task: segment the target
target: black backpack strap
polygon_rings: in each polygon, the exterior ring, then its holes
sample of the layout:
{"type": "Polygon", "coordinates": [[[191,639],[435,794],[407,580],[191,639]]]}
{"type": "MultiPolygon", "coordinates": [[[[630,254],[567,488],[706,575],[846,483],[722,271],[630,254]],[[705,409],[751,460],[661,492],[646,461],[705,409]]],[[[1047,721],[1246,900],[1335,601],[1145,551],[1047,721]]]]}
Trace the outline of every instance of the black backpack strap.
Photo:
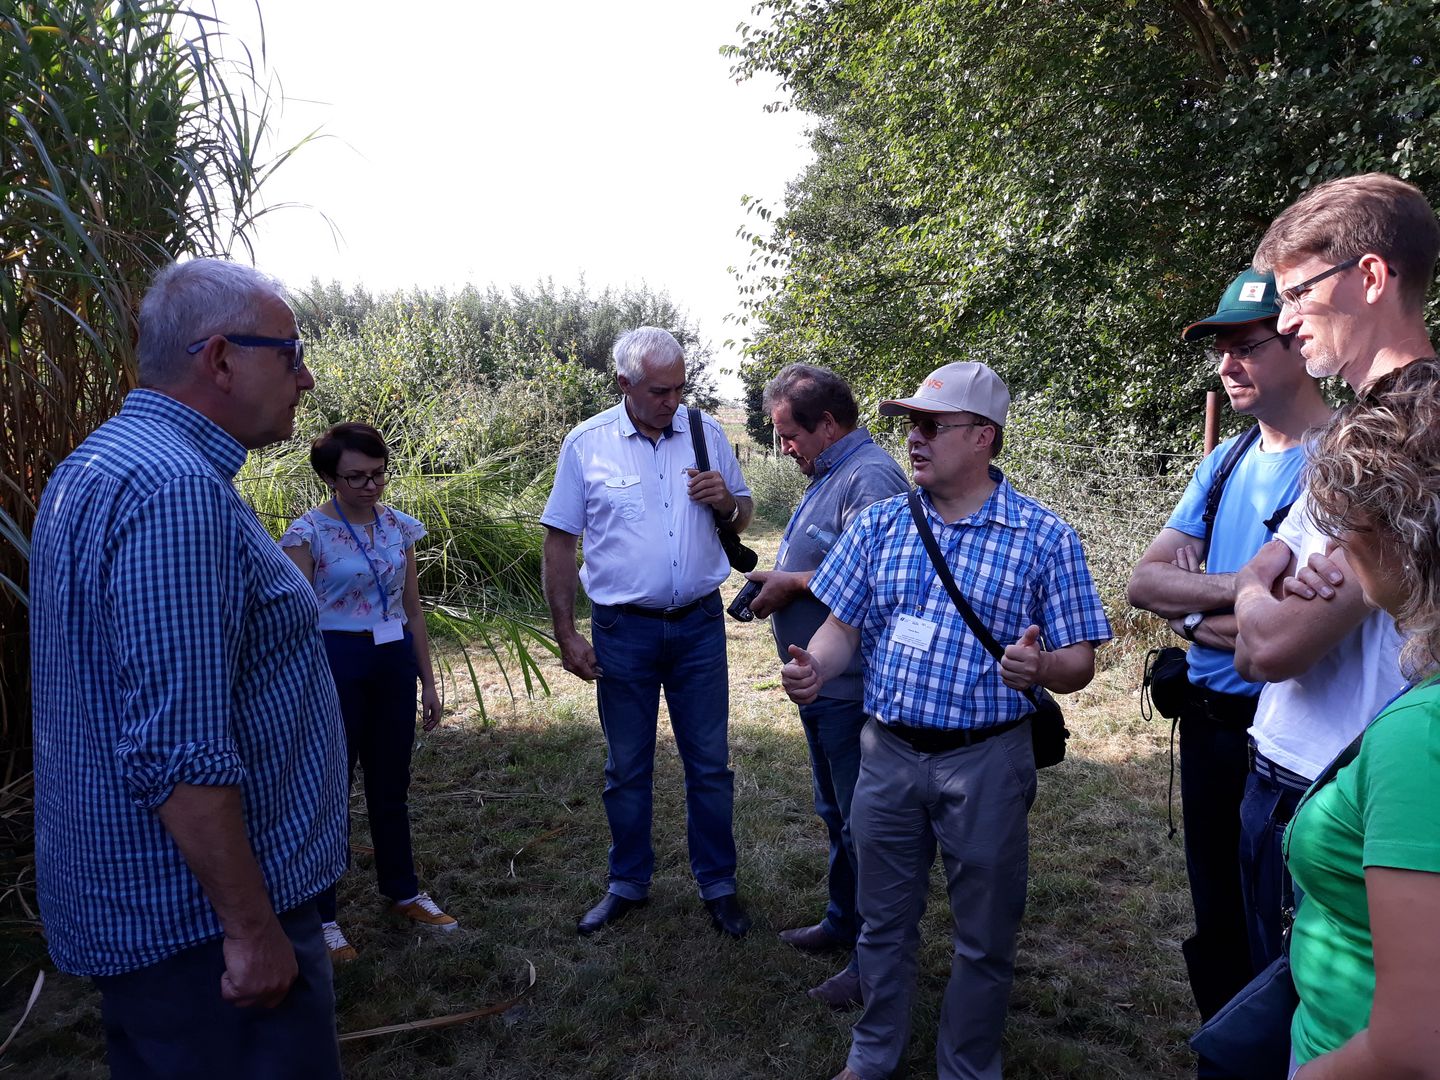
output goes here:
{"type": "Polygon", "coordinates": [[[1203,540],[1208,545],[1213,525],[1226,483],[1243,456],[1261,435],[1258,423],[1250,428],[1233,443],[1212,479],[1203,514],[1204,532],[1203,540]]]}
{"type": "Polygon", "coordinates": [[[1294,500],[1278,508],[1272,516],[1263,523],[1271,534],[1275,534],[1286,519],[1291,509],[1294,505],[1294,500]]]}
{"type": "MultiPolygon", "coordinates": [[[[917,491],[912,487],[908,493],[909,508],[928,556],[937,574],[957,609],[975,637],[998,662],[1003,659],[1004,651],[987,627],[980,621],[966,599],[960,592],[952,574],[939,549],[938,544],[926,519],[917,491]]],[[[1041,706],[1032,687],[1021,691],[1038,710],[1041,706]]]]}

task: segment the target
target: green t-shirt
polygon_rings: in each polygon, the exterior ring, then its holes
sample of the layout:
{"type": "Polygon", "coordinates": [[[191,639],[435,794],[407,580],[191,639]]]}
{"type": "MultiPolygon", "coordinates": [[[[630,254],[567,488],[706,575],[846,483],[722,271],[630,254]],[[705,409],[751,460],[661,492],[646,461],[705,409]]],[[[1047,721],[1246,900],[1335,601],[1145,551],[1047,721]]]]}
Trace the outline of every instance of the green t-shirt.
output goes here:
{"type": "Polygon", "coordinates": [[[1336,1049],[1368,1024],[1376,984],[1364,869],[1371,866],[1440,873],[1440,683],[1432,680],[1401,697],[1381,713],[1364,736],[1359,756],[1303,804],[1286,834],[1287,865],[1304,897],[1298,909],[1291,941],[1292,972],[1300,1001],[1291,1029],[1293,1052],[1300,1063],[1336,1049]]]}

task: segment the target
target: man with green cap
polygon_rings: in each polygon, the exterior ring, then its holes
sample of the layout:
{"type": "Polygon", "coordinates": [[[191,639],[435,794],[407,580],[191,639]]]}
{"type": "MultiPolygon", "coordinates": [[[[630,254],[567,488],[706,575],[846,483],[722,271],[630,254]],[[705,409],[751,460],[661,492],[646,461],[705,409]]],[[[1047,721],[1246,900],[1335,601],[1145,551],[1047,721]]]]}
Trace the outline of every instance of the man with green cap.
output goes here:
{"type": "Polygon", "coordinates": [[[1209,1018],[1252,978],[1254,967],[1248,937],[1240,867],[1240,807],[1249,771],[1247,734],[1262,685],[1245,680],[1235,669],[1235,574],[1274,534],[1284,513],[1300,493],[1305,431],[1327,419],[1330,410],[1290,338],[1276,330],[1280,308],[1272,275],[1248,269],[1231,281],[1214,314],[1185,328],[1181,338],[1188,343],[1214,337],[1205,354],[1216,369],[1233,410],[1257,421],[1245,432],[1222,442],[1200,465],[1171,516],[1135,568],[1127,590],[1130,603],[1167,619],[1173,631],[1188,640],[1189,686],[1179,719],[1183,826],[1187,867],[1197,931],[1183,946],[1193,992],[1202,1017],[1209,1018]]]}

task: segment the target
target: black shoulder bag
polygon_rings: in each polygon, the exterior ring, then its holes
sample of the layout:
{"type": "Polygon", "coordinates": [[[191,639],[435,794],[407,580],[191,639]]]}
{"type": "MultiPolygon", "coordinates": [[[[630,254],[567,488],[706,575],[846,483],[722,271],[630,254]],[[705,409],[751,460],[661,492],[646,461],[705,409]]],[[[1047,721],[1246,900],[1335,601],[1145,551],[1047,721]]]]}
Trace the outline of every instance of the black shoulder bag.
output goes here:
{"type": "MultiPolygon", "coordinates": [[[[1188,662],[1186,650],[1175,645],[1151,650],[1147,655],[1142,679],[1141,716],[1148,721],[1157,710],[1163,717],[1173,720],[1178,718],[1189,691],[1188,662]]],[[[1254,425],[1234,442],[1213,477],[1202,516],[1204,542],[1208,543],[1226,483],[1243,456],[1260,435],[1259,425],[1254,425]]],[[[1275,515],[1282,520],[1288,505],[1275,515]]]]}
{"type": "MultiPolygon", "coordinates": [[[[1192,1036],[1189,1045],[1209,1063],[1240,1080],[1284,1080],[1288,1073],[1291,1045],[1291,1022],[1299,1001],[1291,973],[1289,952],[1295,900],[1289,872],[1285,873],[1281,892],[1284,927],[1282,953],[1192,1036]]],[[[1365,734],[1364,730],[1327,767],[1305,793],[1291,818],[1299,817],[1300,808],[1357,756],[1365,734]]]]}
{"type": "MultiPolygon", "coordinates": [[[[739,535],[719,513],[712,508],[719,540],[732,568],[747,573],[755,569],[758,562],[758,554],[744,545],[739,535]]],[[[687,407],[687,413],[695,456],[697,469],[702,472],[709,471],[710,467],[704,434],[703,421],[700,411],[692,407],[687,407]]]]}
{"type": "MultiPolygon", "coordinates": [[[[1065,757],[1066,741],[1069,736],[1059,704],[1044,688],[1036,686],[1022,691],[1036,710],[1030,715],[1032,748],[1037,769],[1059,764],[1065,757]]],[[[917,492],[912,487],[908,494],[909,508],[930,561],[957,609],[975,637],[998,662],[1003,658],[1004,651],[992,634],[979,620],[968,602],[960,592],[951,572],[940,552],[937,543],[925,517],[917,492]]]]}

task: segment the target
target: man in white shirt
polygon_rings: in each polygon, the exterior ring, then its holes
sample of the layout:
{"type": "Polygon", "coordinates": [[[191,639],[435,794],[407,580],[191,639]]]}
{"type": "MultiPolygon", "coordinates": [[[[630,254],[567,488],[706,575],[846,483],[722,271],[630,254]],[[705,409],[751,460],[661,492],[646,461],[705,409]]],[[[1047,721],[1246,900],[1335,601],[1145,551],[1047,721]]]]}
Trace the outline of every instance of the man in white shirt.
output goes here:
{"type": "MultiPolygon", "coordinates": [[[[1342,552],[1327,556],[1330,543],[1315,527],[1306,496],[1301,498],[1278,533],[1236,577],[1236,669],[1246,678],[1265,681],[1251,732],[1253,764],[1242,809],[1242,866],[1253,958],[1258,965],[1278,955],[1281,945],[1281,890],[1285,871],[1279,842],[1301,792],[1404,684],[1398,666],[1400,639],[1389,614],[1369,608],[1342,552]]],[[[1271,225],[1255,254],[1256,269],[1273,271],[1282,307],[1277,329],[1294,334],[1311,376],[1340,376],[1359,395],[1384,374],[1433,353],[1424,321],[1424,302],[1440,247],[1440,225],[1420,190],[1393,177],[1375,173],[1327,181],[1285,210],[1271,225]]]]}
{"type": "Polygon", "coordinates": [[[740,532],[749,524],[753,504],[728,440],[716,420],[701,416],[710,470],[699,471],[687,412],[680,406],[686,378],[683,351],[673,335],[662,329],[642,326],[622,336],[613,349],[622,402],[580,424],[567,435],[559,455],[554,486],[541,519],[545,526],[544,587],[565,669],[596,685],[598,710],[608,749],[604,801],[612,835],[607,894],[576,925],[582,936],[597,932],[646,902],[655,865],[651,840],[653,767],[660,690],[664,689],[676,743],[685,769],[688,842],[692,869],[715,930],[739,938],[751,923],[737,899],[732,773],[728,765],[728,689],[722,601],[717,587],[731,572],[716,526],[740,532]],[[592,645],[575,628],[574,613],[577,585],[583,584],[592,604],[592,645]],[[577,541],[584,536],[584,566],[576,570],[577,541]]]}

